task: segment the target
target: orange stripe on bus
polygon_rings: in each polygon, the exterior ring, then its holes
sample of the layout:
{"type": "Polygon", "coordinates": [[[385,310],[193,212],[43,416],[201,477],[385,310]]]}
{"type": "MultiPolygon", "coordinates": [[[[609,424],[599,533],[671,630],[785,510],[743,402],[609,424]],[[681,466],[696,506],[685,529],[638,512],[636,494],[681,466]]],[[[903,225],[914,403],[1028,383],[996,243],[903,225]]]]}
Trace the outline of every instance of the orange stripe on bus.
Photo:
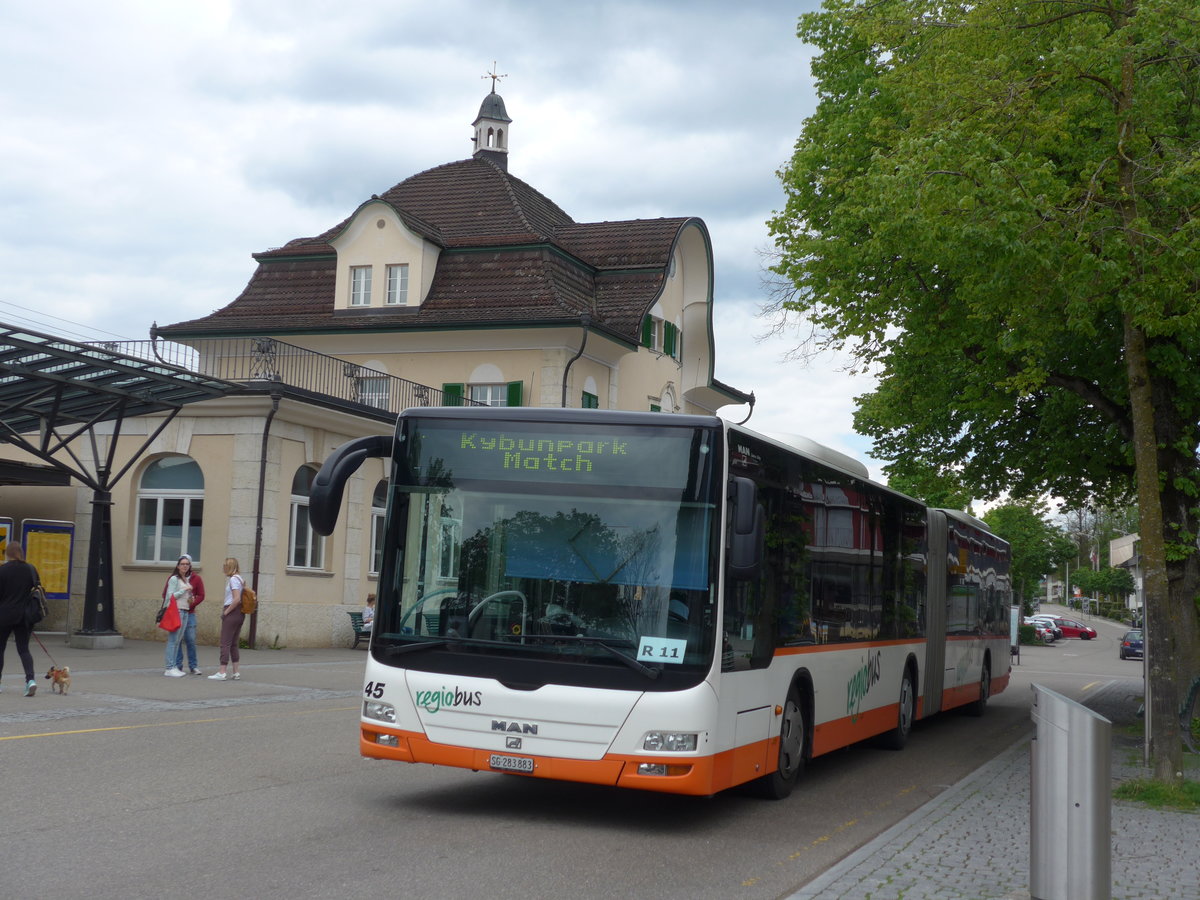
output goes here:
{"type": "Polygon", "coordinates": [[[840,718],[818,725],[814,728],[812,752],[815,757],[863,740],[893,729],[898,724],[899,704],[895,703],[886,706],[864,711],[857,715],[840,718]]]}
{"type": "MultiPolygon", "coordinates": [[[[780,738],[774,737],[704,757],[636,756],[609,754],[599,760],[577,760],[535,756],[533,777],[616,786],[706,797],[776,770],[780,738]],[[638,765],[644,763],[687,768],[683,773],[660,776],[638,774],[638,765]]],[[[459,747],[430,741],[423,733],[363,725],[360,734],[360,752],[363,757],[418,763],[426,763],[482,771],[492,771],[488,761],[493,751],[459,747]],[[380,735],[394,736],[397,747],[378,743],[380,735]]],[[[898,702],[815,726],[811,750],[815,757],[894,729],[898,718],[898,702]]],[[[943,710],[978,699],[978,683],[943,691],[943,710]]],[[[997,693],[1008,687],[1009,674],[993,679],[993,691],[997,693]]],[[[923,697],[917,697],[916,720],[924,717],[923,697]]]]}
{"type": "Polygon", "coordinates": [[[848,642],[824,644],[810,644],[806,645],[776,648],[773,656],[782,656],[813,653],[841,651],[851,651],[863,648],[874,648],[894,646],[924,646],[927,642],[927,638],[913,638],[878,641],[848,642]]]}
{"type": "MultiPolygon", "coordinates": [[[[531,756],[534,761],[533,777],[616,786],[690,795],[707,796],[753,779],[774,770],[778,756],[778,738],[761,741],[706,757],[631,756],[610,754],[599,760],[578,760],[531,756]],[[668,775],[638,775],[638,765],[644,763],[687,768],[684,773],[668,775]]],[[[493,751],[452,746],[433,742],[419,733],[363,726],[360,735],[360,752],[363,757],[448,766],[481,771],[492,771],[488,761],[493,751]],[[380,735],[395,736],[399,745],[394,747],[377,743],[380,735]]],[[[503,755],[528,756],[518,752],[503,755]]]]}

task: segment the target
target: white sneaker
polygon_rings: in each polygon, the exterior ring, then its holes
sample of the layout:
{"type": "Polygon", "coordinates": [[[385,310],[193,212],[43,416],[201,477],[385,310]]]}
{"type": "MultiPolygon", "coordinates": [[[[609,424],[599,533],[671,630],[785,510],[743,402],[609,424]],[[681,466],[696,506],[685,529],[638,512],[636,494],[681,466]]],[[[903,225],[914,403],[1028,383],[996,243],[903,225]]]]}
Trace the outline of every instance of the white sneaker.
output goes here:
{"type": "Polygon", "coordinates": [[[208,676],[208,680],[213,680],[222,681],[226,680],[226,674],[219,672],[208,676]]]}
{"type": "Polygon", "coordinates": [[[164,676],[169,677],[184,677],[186,673],[182,669],[176,668],[165,669],[164,676]]]}
{"type": "Polygon", "coordinates": [[[192,668],[189,670],[189,674],[194,676],[198,676],[203,674],[202,670],[198,668],[192,668]]]}
{"type": "Polygon", "coordinates": [[[240,673],[233,673],[232,676],[232,680],[240,680],[240,673]]]}

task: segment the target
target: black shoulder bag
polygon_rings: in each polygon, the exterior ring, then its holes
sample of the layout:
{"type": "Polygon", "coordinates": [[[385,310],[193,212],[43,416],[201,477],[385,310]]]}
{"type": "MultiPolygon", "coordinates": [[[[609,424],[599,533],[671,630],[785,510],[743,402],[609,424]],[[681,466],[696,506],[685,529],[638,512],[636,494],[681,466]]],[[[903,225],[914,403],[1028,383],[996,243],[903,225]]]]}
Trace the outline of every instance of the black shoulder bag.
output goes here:
{"type": "Polygon", "coordinates": [[[24,621],[27,628],[31,630],[39,623],[46,618],[48,611],[46,596],[36,569],[31,565],[30,567],[34,575],[35,582],[30,590],[25,612],[24,621]]]}

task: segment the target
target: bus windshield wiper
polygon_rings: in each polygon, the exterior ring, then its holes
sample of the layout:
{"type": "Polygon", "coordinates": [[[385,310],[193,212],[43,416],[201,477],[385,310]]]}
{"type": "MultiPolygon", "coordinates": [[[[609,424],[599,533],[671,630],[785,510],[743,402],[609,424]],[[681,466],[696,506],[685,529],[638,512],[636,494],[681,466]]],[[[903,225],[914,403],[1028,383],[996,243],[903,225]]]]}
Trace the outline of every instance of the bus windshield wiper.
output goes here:
{"type": "Polygon", "coordinates": [[[582,635],[556,635],[548,638],[554,641],[568,641],[600,647],[607,652],[631,668],[650,679],[654,680],[660,677],[662,669],[645,665],[629,654],[601,638],[582,635]]]}
{"type": "Polygon", "coordinates": [[[418,640],[403,644],[392,644],[386,650],[391,656],[444,647],[449,645],[478,647],[483,646],[491,646],[507,648],[514,646],[510,642],[487,640],[476,638],[468,638],[445,636],[433,640],[423,641],[418,640]]]}
{"type": "Polygon", "coordinates": [[[446,638],[439,639],[430,641],[415,641],[405,644],[393,644],[387,648],[387,653],[392,656],[432,649],[444,646],[451,642],[446,638]]]}

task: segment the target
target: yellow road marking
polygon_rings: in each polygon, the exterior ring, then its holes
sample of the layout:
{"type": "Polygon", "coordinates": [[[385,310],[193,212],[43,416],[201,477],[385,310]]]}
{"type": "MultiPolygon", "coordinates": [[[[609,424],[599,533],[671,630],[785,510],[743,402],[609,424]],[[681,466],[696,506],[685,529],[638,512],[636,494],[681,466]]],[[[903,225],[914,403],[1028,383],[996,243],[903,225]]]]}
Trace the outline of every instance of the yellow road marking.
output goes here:
{"type": "MultiPolygon", "coordinates": [[[[205,719],[184,720],[176,722],[149,723],[121,726],[113,726],[55,732],[39,733],[23,735],[0,736],[0,741],[9,741],[25,739],[76,735],[103,732],[177,726],[249,719],[267,717],[276,717],[281,714],[265,714],[258,714],[209,718],[205,719]]],[[[329,712],[357,710],[359,706],[318,710],[313,710],[285,713],[281,715],[306,715],[329,712]]]]}
{"type": "MultiPolygon", "coordinates": [[[[878,803],[874,809],[867,810],[861,817],[846,821],[838,825],[831,832],[816,838],[809,843],[786,857],[787,862],[797,860],[813,849],[832,841],[835,836],[863,823],[863,820],[869,818],[893,805],[895,801],[911,793],[917,789],[917,785],[913,784],[898,790],[893,796],[878,803]]],[[[756,876],[751,876],[742,882],[743,887],[753,886],[759,882],[760,878],[756,876]]],[[[780,862],[775,865],[784,864],[780,862]]]]}

